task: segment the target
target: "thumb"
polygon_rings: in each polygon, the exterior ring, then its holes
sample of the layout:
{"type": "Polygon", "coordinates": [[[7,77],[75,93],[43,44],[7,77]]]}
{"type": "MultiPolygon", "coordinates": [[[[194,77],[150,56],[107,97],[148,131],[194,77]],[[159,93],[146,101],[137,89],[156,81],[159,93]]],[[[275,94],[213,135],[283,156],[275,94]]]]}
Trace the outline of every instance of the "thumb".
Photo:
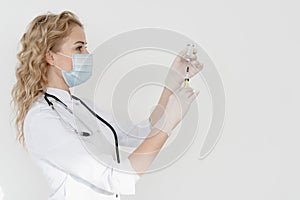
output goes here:
{"type": "Polygon", "coordinates": [[[185,57],[183,56],[187,53],[188,47],[187,49],[187,45],[184,49],[179,52],[178,56],[183,57],[185,57]]]}
{"type": "Polygon", "coordinates": [[[187,45],[185,48],[178,53],[176,57],[176,61],[179,62],[185,60],[185,56],[188,50],[187,45]]]}

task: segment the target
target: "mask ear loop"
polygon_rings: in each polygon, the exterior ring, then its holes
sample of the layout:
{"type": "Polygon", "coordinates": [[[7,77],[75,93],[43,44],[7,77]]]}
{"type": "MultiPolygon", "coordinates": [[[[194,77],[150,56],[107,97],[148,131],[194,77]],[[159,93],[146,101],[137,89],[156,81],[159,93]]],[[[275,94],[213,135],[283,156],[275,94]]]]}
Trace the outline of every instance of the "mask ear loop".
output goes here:
{"type": "Polygon", "coordinates": [[[53,66],[60,70],[61,71],[65,71],[61,69],[61,68],[54,64],[53,66]]]}
{"type": "Polygon", "coordinates": [[[72,56],[69,56],[60,52],[57,52],[57,54],[67,57],[72,58],[72,56]]]}
{"type": "MultiPolygon", "coordinates": [[[[73,58],[72,57],[64,54],[60,52],[57,52],[56,54],[64,56],[69,58],[73,58]]],[[[58,69],[62,71],[66,71],[64,70],[58,66],[54,64],[53,66],[54,66],[58,69]]]]}

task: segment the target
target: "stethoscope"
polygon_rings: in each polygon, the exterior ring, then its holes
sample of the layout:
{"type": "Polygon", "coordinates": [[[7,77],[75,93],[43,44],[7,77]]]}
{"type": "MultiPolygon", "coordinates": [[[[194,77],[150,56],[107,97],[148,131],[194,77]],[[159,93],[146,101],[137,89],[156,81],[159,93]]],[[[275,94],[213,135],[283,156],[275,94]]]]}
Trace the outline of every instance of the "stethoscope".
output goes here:
{"type": "MultiPolygon", "coordinates": [[[[114,136],[116,152],[117,162],[120,163],[119,149],[118,146],[118,138],[115,129],[106,121],[102,118],[90,108],[80,99],[77,97],[73,95],[71,95],[72,98],[79,101],[90,113],[103,123],[110,128],[114,136]]],[[[55,109],[53,104],[48,98],[48,97],[52,98],[58,102],[69,112],[74,115],[71,109],[69,109],[67,105],[64,103],[57,97],[53,95],[49,94],[45,92],[44,94],[44,98],[50,107],[61,117],[55,109]]],[[[85,136],[90,136],[90,133],[86,132],[82,132],[82,135],[85,136]]],[[[78,133],[78,131],[77,130],[73,128],[76,133],[78,133]]],[[[70,126],[72,127],[71,124],[70,126]]]]}

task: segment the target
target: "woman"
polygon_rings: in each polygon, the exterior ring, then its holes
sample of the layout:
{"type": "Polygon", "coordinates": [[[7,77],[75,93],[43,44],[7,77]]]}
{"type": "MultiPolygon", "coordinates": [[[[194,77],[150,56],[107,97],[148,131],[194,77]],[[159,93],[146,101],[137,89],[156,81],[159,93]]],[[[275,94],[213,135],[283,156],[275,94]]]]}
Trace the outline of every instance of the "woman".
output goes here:
{"type": "MultiPolygon", "coordinates": [[[[166,141],[170,133],[183,118],[192,102],[198,94],[190,88],[180,88],[185,76],[186,61],[181,57],[187,52],[184,50],[174,61],[166,79],[167,87],[164,88],[157,106],[150,116],[148,122],[148,128],[144,129],[141,134],[148,137],[144,140],[138,143],[134,152],[117,164],[112,155],[104,155],[110,166],[106,166],[96,161],[81,144],[80,137],[87,136],[74,134],[76,125],[72,125],[73,117],[72,110],[74,102],[80,101],[71,95],[70,88],[83,83],[90,77],[92,70],[91,56],[86,47],[86,40],[82,24],[74,14],[68,11],[57,14],[50,14],[37,16],[30,24],[27,31],[23,35],[21,41],[22,48],[17,56],[19,63],[16,72],[17,81],[12,92],[14,102],[16,109],[16,125],[18,129],[17,137],[19,141],[27,150],[32,158],[41,168],[50,186],[49,200],[62,200],[66,198],[65,181],[70,177],[100,193],[118,198],[119,194],[135,194],[135,182],[143,175],[166,141]],[[50,104],[61,102],[70,112],[64,111],[63,117],[57,111],[58,105],[54,110],[50,104]],[[133,174],[125,173],[115,170],[116,165],[127,171],[133,170],[133,174]],[[59,99],[46,100],[46,94],[57,97],[59,99]],[[84,64],[87,73],[81,73],[84,64]]],[[[200,71],[203,66],[197,61],[197,57],[193,54],[189,73],[191,77],[200,71]]],[[[120,144],[126,139],[121,130],[117,129],[116,133],[120,138],[120,144]]],[[[110,115],[103,113],[97,113],[109,122],[113,123],[110,115]]],[[[134,134],[140,130],[132,129],[134,134]]]]}

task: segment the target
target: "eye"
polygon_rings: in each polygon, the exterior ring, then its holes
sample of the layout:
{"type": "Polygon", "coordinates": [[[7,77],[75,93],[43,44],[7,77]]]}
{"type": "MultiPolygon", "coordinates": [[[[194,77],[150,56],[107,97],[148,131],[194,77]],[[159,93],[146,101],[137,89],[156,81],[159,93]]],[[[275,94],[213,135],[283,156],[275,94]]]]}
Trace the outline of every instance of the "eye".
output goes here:
{"type": "Polygon", "coordinates": [[[81,48],[85,48],[86,50],[87,46],[84,46],[83,45],[76,47],[76,49],[75,50],[80,52],[84,49],[81,48]]]}
{"type": "Polygon", "coordinates": [[[76,47],[77,52],[78,51],[82,51],[81,50],[83,46],[80,46],[76,47]]]}

